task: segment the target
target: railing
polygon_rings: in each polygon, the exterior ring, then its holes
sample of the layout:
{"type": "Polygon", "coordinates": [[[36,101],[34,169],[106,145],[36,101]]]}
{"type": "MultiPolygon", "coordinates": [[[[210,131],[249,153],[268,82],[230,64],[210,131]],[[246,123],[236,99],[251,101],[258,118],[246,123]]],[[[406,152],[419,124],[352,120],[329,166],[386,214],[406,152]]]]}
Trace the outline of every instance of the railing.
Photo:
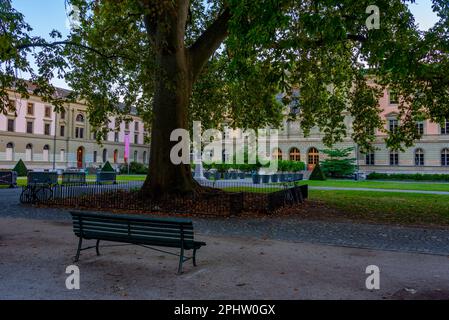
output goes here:
{"type": "Polygon", "coordinates": [[[17,187],[17,172],[13,171],[0,171],[0,185],[6,185],[10,187],[11,188],[13,188],[17,187]]]}
{"type": "Polygon", "coordinates": [[[308,187],[284,183],[261,185],[256,185],[247,182],[223,181],[210,181],[204,180],[199,183],[206,187],[211,187],[188,195],[173,195],[165,196],[154,199],[140,191],[143,182],[120,182],[113,184],[90,183],[84,184],[58,185],[52,186],[52,199],[44,199],[38,204],[52,206],[91,210],[121,210],[138,213],[150,213],[154,212],[167,213],[226,216],[242,214],[246,212],[253,212],[269,214],[286,206],[296,205],[308,198],[308,187]]]}

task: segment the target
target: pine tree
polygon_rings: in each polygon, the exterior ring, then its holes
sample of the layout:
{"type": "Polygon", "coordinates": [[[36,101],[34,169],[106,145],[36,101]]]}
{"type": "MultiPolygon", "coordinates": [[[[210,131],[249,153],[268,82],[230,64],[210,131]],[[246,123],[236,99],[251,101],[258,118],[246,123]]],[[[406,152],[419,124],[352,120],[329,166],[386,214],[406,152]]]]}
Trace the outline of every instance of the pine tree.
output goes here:
{"type": "Polygon", "coordinates": [[[317,164],[314,169],[309,179],[310,180],[315,180],[322,181],[326,180],[326,178],[322,170],[320,165],[318,164],[317,164]]]}
{"type": "Polygon", "coordinates": [[[20,159],[14,168],[13,171],[17,172],[17,175],[20,177],[26,177],[28,172],[28,170],[24,162],[20,159]]]}
{"type": "Polygon", "coordinates": [[[108,160],[104,165],[101,171],[104,172],[115,172],[115,171],[109,162],[108,160]]]}

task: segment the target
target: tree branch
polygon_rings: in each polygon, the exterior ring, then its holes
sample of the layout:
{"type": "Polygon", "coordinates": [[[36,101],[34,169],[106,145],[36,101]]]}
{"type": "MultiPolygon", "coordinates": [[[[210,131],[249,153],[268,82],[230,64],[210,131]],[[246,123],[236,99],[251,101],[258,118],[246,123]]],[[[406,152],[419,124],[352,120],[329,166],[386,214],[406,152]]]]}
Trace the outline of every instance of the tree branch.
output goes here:
{"type": "Polygon", "coordinates": [[[60,45],[70,45],[80,47],[86,49],[95,53],[106,59],[112,59],[117,58],[120,56],[108,55],[107,55],[96,49],[82,44],[71,41],[58,41],[56,42],[49,43],[45,42],[29,43],[16,46],[15,48],[18,50],[21,50],[29,48],[38,47],[54,47],[60,45]]]}
{"type": "Polygon", "coordinates": [[[193,80],[197,78],[207,61],[223,42],[226,38],[228,34],[228,23],[231,17],[231,13],[229,8],[225,8],[225,9],[217,19],[210,26],[197,40],[189,49],[189,52],[191,57],[191,61],[193,80]]]}

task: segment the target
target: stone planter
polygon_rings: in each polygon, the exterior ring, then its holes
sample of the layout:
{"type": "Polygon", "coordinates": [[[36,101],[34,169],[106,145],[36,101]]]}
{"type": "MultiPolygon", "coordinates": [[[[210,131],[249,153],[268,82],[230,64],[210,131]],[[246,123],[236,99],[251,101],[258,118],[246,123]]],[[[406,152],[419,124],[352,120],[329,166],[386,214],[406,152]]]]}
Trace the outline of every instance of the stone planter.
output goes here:
{"type": "Polygon", "coordinates": [[[284,173],[280,173],[279,175],[278,173],[279,181],[281,182],[285,182],[286,180],[286,174],[284,173]]]}
{"type": "Polygon", "coordinates": [[[266,184],[270,183],[270,175],[261,175],[262,183],[266,184]]]}
{"type": "Polygon", "coordinates": [[[273,174],[271,177],[272,184],[273,183],[277,183],[279,179],[278,175],[277,174],[273,174]]]}
{"type": "Polygon", "coordinates": [[[257,174],[253,174],[255,175],[252,175],[253,184],[260,184],[261,178],[261,176],[257,174]]]}

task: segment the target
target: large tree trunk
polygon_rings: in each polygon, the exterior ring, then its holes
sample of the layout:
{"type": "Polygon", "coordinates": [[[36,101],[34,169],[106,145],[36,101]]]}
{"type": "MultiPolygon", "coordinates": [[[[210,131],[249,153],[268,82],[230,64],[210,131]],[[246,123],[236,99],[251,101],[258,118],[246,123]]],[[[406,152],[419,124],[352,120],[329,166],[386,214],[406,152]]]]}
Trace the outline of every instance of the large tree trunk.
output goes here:
{"type": "Polygon", "coordinates": [[[183,194],[192,192],[199,186],[192,177],[190,164],[174,165],[170,158],[171,149],[179,142],[170,142],[170,136],[175,129],[188,129],[188,110],[193,84],[207,61],[227,35],[227,25],[230,15],[227,9],[197,41],[192,47],[186,48],[184,44],[185,32],[190,2],[189,0],[177,0],[173,9],[157,21],[153,21],[151,17],[146,17],[145,22],[149,38],[157,52],[156,65],[156,81],[153,109],[153,121],[151,131],[151,144],[149,174],[142,189],[142,193],[157,197],[164,194],[183,194]]]}

